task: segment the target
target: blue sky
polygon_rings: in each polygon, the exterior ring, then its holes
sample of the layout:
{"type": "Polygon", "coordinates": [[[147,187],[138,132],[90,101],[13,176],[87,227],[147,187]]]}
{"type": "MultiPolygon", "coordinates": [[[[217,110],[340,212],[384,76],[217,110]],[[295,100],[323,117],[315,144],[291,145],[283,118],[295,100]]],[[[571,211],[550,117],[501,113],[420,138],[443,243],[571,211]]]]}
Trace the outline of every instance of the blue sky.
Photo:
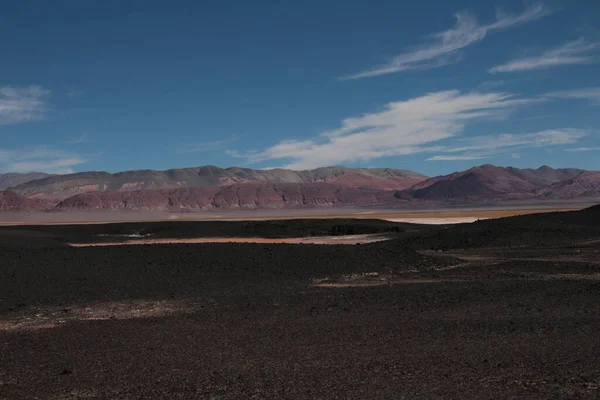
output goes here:
{"type": "Polygon", "coordinates": [[[0,172],[44,171],[61,173],[90,170],[166,169],[210,164],[222,166],[310,168],[331,165],[404,168],[434,176],[486,163],[524,167],[552,166],[600,169],[600,3],[596,0],[544,1],[421,0],[417,2],[367,1],[219,1],[33,0],[5,0],[0,3],[0,172]]]}

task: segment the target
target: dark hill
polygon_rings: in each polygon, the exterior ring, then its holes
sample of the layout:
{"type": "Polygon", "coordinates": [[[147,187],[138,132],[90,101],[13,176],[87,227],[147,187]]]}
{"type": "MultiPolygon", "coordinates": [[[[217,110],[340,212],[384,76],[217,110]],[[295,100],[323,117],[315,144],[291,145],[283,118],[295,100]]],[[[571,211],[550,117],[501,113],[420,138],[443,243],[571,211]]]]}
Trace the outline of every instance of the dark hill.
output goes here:
{"type": "Polygon", "coordinates": [[[439,231],[413,239],[415,246],[442,250],[484,247],[510,247],[563,245],[578,240],[600,240],[600,204],[580,211],[542,213],[496,219],[482,220],[469,224],[462,224],[448,227],[439,231]]]}

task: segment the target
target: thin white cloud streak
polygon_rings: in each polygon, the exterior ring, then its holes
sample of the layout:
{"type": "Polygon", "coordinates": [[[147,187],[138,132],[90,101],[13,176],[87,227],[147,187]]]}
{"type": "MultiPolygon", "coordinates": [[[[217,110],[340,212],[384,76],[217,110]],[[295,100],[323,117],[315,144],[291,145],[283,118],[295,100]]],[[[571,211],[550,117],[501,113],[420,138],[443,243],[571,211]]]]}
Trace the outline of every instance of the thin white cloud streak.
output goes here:
{"type": "Polygon", "coordinates": [[[84,132],[79,136],[69,141],[68,143],[73,144],[79,144],[88,143],[89,141],[89,136],[87,132],[84,132]]]}
{"type": "Polygon", "coordinates": [[[389,103],[381,111],[343,120],[339,128],[331,131],[323,132],[320,136],[306,140],[288,140],[282,141],[262,151],[243,153],[228,151],[229,156],[246,158],[250,164],[269,160],[291,160],[284,167],[294,169],[307,169],[332,165],[354,161],[365,161],[384,157],[443,151],[448,146],[441,146],[440,141],[458,136],[469,121],[498,118],[505,115],[517,107],[545,100],[535,99],[525,99],[506,93],[462,93],[456,90],[433,93],[403,101],[389,103]]]}
{"type": "Polygon", "coordinates": [[[182,154],[187,153],[193,153],[213,151],[218,150],[223,148],[227,145],[232,143],[238,140],[240,138],[237,136],[232,136],[226,139],[211,141],[205,141],[197,142],[192,144],[188,144],[178,150],[178,153],[182,154]]]}
{"type": "Polygon", "coordinates": [[[575,148],[565,149],[565,151],[570,152],[582,152],[595,151],[599,151],[600,153],[600,147],[582,147],[578,148],[575,148]]]}
{"type": "Polygon", "coordinates": [[[39,146],[25,150],[16,150],[0,149],[0,171],[5,172],[16,172],[20,173],[35,172],[42,172],[58,174],[73,173],[73,167],[85,163],[86,159],[78,154],[47,146],[39,146]]]}
{"type": "Polygon", "coordinates": [[[81,90],[73,90],[68,92],[67,93],[67,97],[71,98],[71,99],[79,97],[83,95],[83,91],[81,90]]]}
{"type": "Polygon", "coordinates": [[[66,174],[75,172],[71,167],[84,163],[83,159],[76,157],[75,158],[55,160],[34,161],[24,162],[18,162],[11,164],[9,170],[12,172],[28,173],[26,172],[44,172],[58,174],[66,174]]]}
{"type": "Polygon", "coordinates": [[[440,155],[425,159],[428,161],[457,161],[476,160],[485,159],[490,157],[491,156],[475,155],[463,155],[447,156],[440,155]]]}
{"type": "Polygon", "coordinates": [[[476,17],[468,12],[455,12],[456,24],[450,29],[431,35],[432,42],[418,47],[411,51],[403,53],[393,58],[388,64],[340,78],[344,80],[366,78],[411,70],[427,69],[439,67],[457,62],[462,58],[461,50],[482,40],[490,33],[504,30],[535,20],[551,13],[549,9],[541,2],[537,2],[517,15],[511,15],[498,11],[496,15],[496,21],[486,25],[479,24],[476,17]]]}
{"type": "MultiPolygon", "coordinates": [[[[545,147],[567,145],[576,143],[581,139],[589,135],[590,131],[571,128],[547,130],[532,133],[518,134],[505,134],[486,136],[480,136],[469,138],[455,140],[453,146],[449,146],[441,150],[442,153],[461,153],[463,154],[441,155],[435,156],[428,159],[430,161],[452,161],[487,158],[513,151],[516,149],[521,149],[537,147],[545,147]]],[[[520,155],[512,152],[511,157],[514,159],[520,158],[520,155]]]]}
{"type": "Polygon", "coordinates": [[[5,86],[0,88],[0,125],[6,125],[17,124],[42,119],[46,112],[46,99],[50,93],[50,91],[40,86],[17,87],[5,86]]]}
{"type": "Polygon", "coordinates": [[[588,135],[589,131],[571,128],[565,128],[563,129],[557,129],[545,130],[533,133],[521,134],[504,134],[488,136],[482,136],[474,137],[457,141],[458,143],[467,142],[466,146],[453,147],[445,149],[444,152],[454,152],[492,150],[497,151],[501,149],[515,147],[543,147],[561,145],[566,145],[575,143],[580,139],[588,135]]]}
{"type": "Polygon", "coordinates": [[[491,74],[544,69],[560,66],[592,63],[598,60],[588,53],[590,53],[600,48],[600,43],[589,42],[582,38],[566,43],[556,48],[545,51],[541,55],[516,59],[503,64],[492,67],[489,71],[491,74]]]}
{"type": "Polygon", "coordinates": [[[589,88],[576,89],[563,91],[552,92],[545,95],[546,97],[551,98],[574,99],[580,99],[589,100],[600,103],[600,87],[593,87],[589,88]]]}

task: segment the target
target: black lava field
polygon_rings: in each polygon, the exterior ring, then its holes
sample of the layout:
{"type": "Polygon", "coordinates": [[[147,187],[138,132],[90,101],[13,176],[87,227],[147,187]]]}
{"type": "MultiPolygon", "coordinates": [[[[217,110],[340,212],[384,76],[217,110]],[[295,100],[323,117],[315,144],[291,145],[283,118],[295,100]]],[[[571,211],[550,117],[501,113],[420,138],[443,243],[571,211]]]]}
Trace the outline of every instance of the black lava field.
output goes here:
{"type": "Polygon", "coordinates": [[[305,220],[234,222],[182,222],[0,227],[0,399],[334,399],[499,398],[600,398],[600,206],[580,211],[529,215],[450,226],[413,225],[372,220],[305,220]],[[385,233],[390,240],[360,245],[259,244],[243,243],[163,244],[71,248],[70,243],[126,241],[130,237],[153,238],[239,237],[285,238],[385,233]]]}

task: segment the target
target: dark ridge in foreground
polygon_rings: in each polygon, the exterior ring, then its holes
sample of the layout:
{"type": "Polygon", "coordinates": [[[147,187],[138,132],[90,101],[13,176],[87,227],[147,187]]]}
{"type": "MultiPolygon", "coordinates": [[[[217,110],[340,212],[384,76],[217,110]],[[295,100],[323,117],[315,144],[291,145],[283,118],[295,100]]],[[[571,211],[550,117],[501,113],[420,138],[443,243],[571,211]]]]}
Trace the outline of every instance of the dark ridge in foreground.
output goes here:
{"type": "Polygon", "coordinates": [[[525,246],[549,246],[568,243],[579,240],[600,238],[600,204],[578,211],[542,213],[496,219],[482,220],[469,224],[460,224],[437,231],[431,234],[413,238],[414,246],[446,250],[498,246],[514,247],[525,246]]]}
{"type": "Polygon", "coordinates": [[[194,221],[146,222],[68,225],[10,226],[0,226],[0,246],[15,245],[34,247],[41,240],[42,246],[47,246],[53,242],[57,244],[66,243],[116,242],[129,240],[133,237],[158,239],[167,238],[240,237],[289,238],[319,236],[330,236],[389,233],[394,234],[422,229],[431,229],[427,226],[392,222],[380,220],[354,219],[299,219],[295,220],[246,221],[194,221]]]}
{"type": "MultiPolygon", "coordinates": [[[[400,237],[403,246],[409,244],[414,248],[437,248],[441,249],[498,246],[548,245],[593,237],[600,234],[600,204],[578,211],[543,213],[478,221],[470,224],[442,225],[423,225],[364,219],[343,219],[339,218],[254,221],[186,221],[134,222],[99,224],[0,226],[0,246],[13,245],[34,247],[66,243],[118,242],[136,238],[159,239],[163,238],[244,237],[285,238],[389,233],[393,237],[400,237]]],[[[394,240],[378,246],[393,246],[394,240]]]]}

